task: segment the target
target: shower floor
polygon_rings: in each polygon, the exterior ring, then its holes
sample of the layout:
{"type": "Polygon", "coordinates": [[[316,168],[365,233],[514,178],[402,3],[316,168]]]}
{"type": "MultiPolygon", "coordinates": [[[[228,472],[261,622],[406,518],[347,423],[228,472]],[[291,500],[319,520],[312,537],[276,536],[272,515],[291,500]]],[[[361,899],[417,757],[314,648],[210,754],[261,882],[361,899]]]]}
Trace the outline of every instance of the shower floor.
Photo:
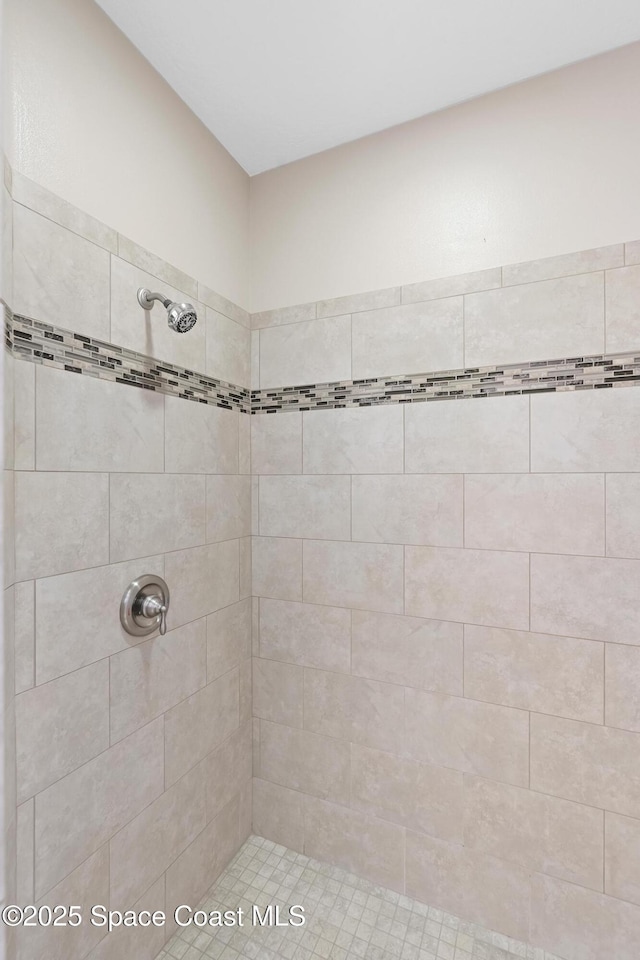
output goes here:
{"type": "Polygon", "coordinates": [[[339,868],[322,863],[264,839],[252,835],[198,906],[208,911],[228,911],[243,907],[249,917],[254,903],[262,909],[269,904],[280,904],[282,916],[286,917],[289,906],[301,904],[305,909],[306,923],[303,927],[264,927],[256,926],[204,928],[185,927],[169,941],[156,960],[246,960],[395,960],[562,960],[544,951],[531,947],[360,879],[339,868]]]}

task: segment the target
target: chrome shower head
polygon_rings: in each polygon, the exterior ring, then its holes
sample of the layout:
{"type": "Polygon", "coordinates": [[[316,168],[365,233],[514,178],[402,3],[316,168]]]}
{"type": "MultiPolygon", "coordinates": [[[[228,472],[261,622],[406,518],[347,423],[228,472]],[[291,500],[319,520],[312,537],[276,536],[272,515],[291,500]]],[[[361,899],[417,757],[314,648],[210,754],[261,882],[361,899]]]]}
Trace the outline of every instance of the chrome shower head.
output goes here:
{"type": "Polygon", "coordinates": [[[193,304],[174,302],[158,293],[153,293],[145,288],[139,288],[137,295],[138,303],[146,310],[151,310],[156,300],[162,302],[167,311],[169,327],[177,333],[186,333],[194,327],[197,321],[197,314],[193,304]]]}

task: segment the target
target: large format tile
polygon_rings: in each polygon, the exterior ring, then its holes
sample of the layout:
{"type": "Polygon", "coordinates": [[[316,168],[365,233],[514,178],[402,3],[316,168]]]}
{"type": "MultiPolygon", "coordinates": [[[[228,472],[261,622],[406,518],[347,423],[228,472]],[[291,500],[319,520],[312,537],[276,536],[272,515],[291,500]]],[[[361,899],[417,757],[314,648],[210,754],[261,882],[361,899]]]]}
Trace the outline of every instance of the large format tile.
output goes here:
{"type": "Polygon", "coordinates": [[[305,666],[340,672],[349,673],[351,668],[351,610],[321,605],[266,599],[260,599],[259,632],[260,654],[263,658],[285,661],[305,666]]]}
{"type": "Polygon", "coordinates": [[[205,477],[180,474],[168,474],[112,473],[109,480],[110,550],[111,562],[123,561],[137,556],[172,551],[203,544],[205,540],[205,477]]]}
{"type": "Polygon", "coordinates": [[[426,834],[457,842],[462,842],[463,815],[463,774],[458,771],[428,765],[387,753],[355,745],[352,748],[352,787],[351,806],[371,815],[426,834]]]}
{"type": "Polygon", "coordinates": [[[402,302],[406,303],[452,297],[484,290],[501,287],[501,268],[498,267],[450,277],[429,280],[402,286],[402,302]]]}
{"type": "Polygon", "coordinates": [[[405,468],[407,473],[464,473],[529,472],[529,399],[525,397],[501,397],[478,401],[468,400],[410,404],[405,407],[405,431],[406,454],[405,468]]]}
{"type": "Polygon", "coordinates": [[[303,671],[301,667],[292,664],[254,658],[253,663],[253,716],[294,727],[303,727],[303,671]]]}
{"type": "Polygon", "coordinates": [[[237,539],[175,552],[166,555],[165,564],[166,579],[171,593],[171,605],[167,622],[172,628],[202,617],[239,600],[239,548],[237,539]]]}
{"type": "Polygon", "coordinates": [[[35,587],[35,639],[36,683],[41,684],[134,645],[135,639],[124,632],[119,619],[120,602],[129,583],[144,573],[164,574],[164,560],[160,556],[37,580],[35,587]],[[90,597],[92,613],[91,629],[87,629],[86,609],[78,601],[78,597],[90,597]]]}
{"type": "Polygon", "coordinates": [[[304,728],[324,736],[338,738],[382,750],[399,752],[403,744],[404,710],[404,689],[399,686],[312,669],[304,669],[304,728]]]}
{"type": "Polygon", "coordinates": [[[135,902],[172,863],[206,826],[205,781],[201,770],[198,766],[187,774],[152,803],[113,837],[110,841],[110,894],[112,903],[121,907],[135,902]]]}
{"type": "Polygon", "coordinates": [[[640,473],[611,473],[606,476],[606,552],[608,556],[640,559],[640,473]]]}
{"type": "Polygon", "coordinates": [[[464,671],[465,695],[470,698],[573,719],[601,723],[603,719],[604,667],[604,645],[594,641],[485,627],[466,625],[464,629],[464,671]]]}
{"type": "Polygon", "coordinates": [[[306,731],[262,720],[260,724],[260,778],[327,800],[348,805],[350,800],[350,744],[306,731]]]}
{"type": "Polygon", "coordinates": [[[352,375],[354,379],[460,368],[464,363],[463,340],[463,301],[461,296],[447,299],[396,306],[360,313],[352,318],[352,375]]]}
{"type": "Polygon", "coordinates": [[[213,476],[206,477],[206,529],[207,543],[250,536],[251,532],[251,482],[249,476],[213,476]]]}
{"type": "Polygon", "coordinates": [[[403,472],[403,410],[401,406],[385,405],[380,407],[310,411],[303,414],[303,442],[304,472],[317,474],[344,473],[386,474],[403,472]]]}
{"type": "Polygon", "coordinates": [[[36,364],[15,360],[8,367],[6,363],[7,358],[5,354],[5,378],[9,369],[13,369],[14,387],[14,423],[5,427],[6,434],[4,442],[9,443],[12,428],[13,434],[14,450],[5,457],[5,466],[9,463],[8,456],[14,455],[14,470],[33,470],[35,466],[35,390],[36,364]]]}
{"type": "Polygon", "coordinates": [[[289,600],[302,600],[302,540],[262,537],[254,536],[252,540],[252,568],[253,592],[255,596],[289,600]]]}
{"type": "Polygon", "coordinates": [[[604,507],[604,476],[599,474],[485,474],[466,476],[464,482],[465,547],[505,550],[596,555],[604,555],[605,524],[604,507]]]}
{"type": "Polygon", "coordinates": [[[162,294],[168,299],[178,302],[193,302],[193,298],[136,266],[117,257],[113,257],[111,265],[111,333],[109,339],[114,343],[148,356],[183,366],[191,370],[205,372],[205,323],[204,308],[198,304],[194,304],[198,313],[198,320],[194,328],[186,334],[178,334],[168,326],[166,311],[162,303],[156,302],[152,310],[143,310],[137,299],[137,290],[143,287],[162,294]]]}
{"type": "Polygon", "coordinates": [[[354,476],[352,480],[352,539],[361,541],[459,547],[463,545],[463,481],[460,475],[434,475],[392,476],[354,476]]]}
{"type": "Polygon", "coordinates": [[[316,319],[317,314],[316,303],[312,302],[257,312],[251,315],[251,326],[253,330],[284,324],[298,323],[316,319]]]}
{"type": "Polygon", "coordinates": [[[251,612],[251,599],[249,598],[223,608],[207,617],[207,678],[209,682],[217,678],[237,666],[244,660],[251,656],[251,633],[252,629],[251,612]]]}
{"type": "Polygon", "coordinates": [[[640,615],[640,561],[619,559],[544,555],[531,555],[531,628],[539,632],[640,645],[637,626],[640,615]]]}
{"type": "MultiPolygon", "coordinates": [[[[124,957],[134,957],[138,960],[155,960],[164,945],[166,938],[166,931],[164,927],[136,925],[136,926],[119,926],[100,942],[98,946],[92,951],[87,960],[120,960],[124,957]]],[[[152,914],[156,911],[165,909],[165,889],[164,876],[161,876],[143,895],[133,906],[130,901],[125,904],[110,904],[116,908],[133,909],[137,912],[148,911],[152,914]]]]}
{"type": "Polygon", "coordinates": [[[111,741],[116,742],[193,694],[206,683],[206,622],[199,620],[139,644],[110,658],[110,719],[111,741]]]}
{"type": "Polygon", "coordinates": [[[352,674],[367,678],[445,693],[462,695],[463,658],[463,624],[354,610],[352,614],[352,674]]]}
{"type": "Polygon", "coordinates": [[[605,892],[610,895],[640,905],[640,820],[621,816],[611,813],[605,813],[605,892]]]}
{"type": "Polygon", "coordinates": [[[630,442],[630,438],[638,435],[640,428],[640,391],[632,389],[573,391],[531,397],[531,470],[538,472],[587,472],[640,471],[640,445],[630,442]]]}
{"type": "Polygon", "coordinates": [[[40,896],[94,852],[116,832],[164,791],[164,762],[163,719],[158,719],[73,772],[38,795],[36,801],[35,840],[36,862],[36,896],[40,896]]]}
{"type": "Polygon", "coordinates": [[[604,276],[602,272],[525,284],[472,294],[465,297],[465,365],[472,366],[549,359],[560,357],[602,353],[604,349],[604,276]]]}
{"type": "Polygon", "coordinates": [[[195,300],[198,292],[198,285],[196,281],[181,270],[122,234],[118,234],[118,256],[123,260],[138,267],[151,275],[164,285],[169,285],[173,288],[185,291],[190,299],[195,300]]]}
{"type": "Polygon", "coordinates": [[[543,792],[640,819],[640,780],[637,774],[637,759],[640,748],[640,734],[592,724],[533,714],[531,718],[531,788],[543,792]]]}
{"type": "Polygon", "coordinates": [[[509,286],[599,271],[623,265],[623,244],[614,245],[586,250],[525,262],[502,266],[502,286],[509,286]]]}
{"type": "Polygon", "coordinates": [[[531,920],[530,933],[531,941],[554,954],[570,960],[602,960],[608,958],[619,960],[637,960],[637,946],[640,941],[640,907],[561,881],[534,873],[531,888],[531,920]]]}
{"type": "Polygon", "coordinates": [[[400,303],[401,297],[401,287],[393,287],[356,294],[348,295],[327,300],[317,301],[317,318],[357,313],[361,311],[377,310],[384,307],[394,306],[400,303]]]}
{"type": "Polygon", "coordinates": [[[640,647],[626,646],[610,643],[605,645],[605,723],[610,726],[640,732],[640,647]]]}
{"type": "Polygon", "coordinates": [[[16,721],[17,784],[19,802],[39,792],[108,748],[109,744],[109,667],[107,661],[102,661],[22,693],[15,699],[16,721]]]}
{"type": "Polygon", "coordinates": [[[210,404],[190,403],[181,398],[165,396],[165,470],[174,473],[237,474],[239,447],[238,439],[240,412],[222,409],[210,404]]]}
{"type": "Polygon", "coordinates": [[[261,535],[279,537],[298,537],[312,539],[347,540],[351,538],[351,478],[347,476],[271,476],[261,477],[259,483],[259,526],[261,535]]]}
{"type": "Polygon", "coordinates": [[[371,882],[400,892],[404,891],[404,831],[401,827],[317,798],[306,797],[304,806],[305,828],[305,853],[310,856],[339,866],[363,877],[371,882]]]}
{"type": "Polygon", "coordinates": [[[303,544],[303,598],[306,602],[325,604],[394,613],[401,613],[403,609],[403,548],[398,545],[393,545],[305,540],[303,544]]]}
{"type": "Polygon", "coordinates": [[[604,828],[603,812],[581,804],[468,775],[465,779],[464,846],[517,863],[526,868],[602,891],[604,828]]]}
{"type": "Polygon", "coordinates": [[[109,563],[109,480],[106,474],[61,473],[56,472],[15,472],[15,537],[16,579],[21,580],[53,575],[109,563]]]}
{"type": "Polygon", "coordinates": [[[12,309],[17,313],[93,337],[109,341],[109,290],[110,256],[106,250],[18,204],[13,204],[13,298],[12,309]]]}
{"type": "Polygon", "coordinates": [[[606,329],[606,349],[608,353],[637,350],[640,345],[640,264],[607,271],[605,277],[606,329]]]}
{"type": "Polygon", "coordinates": [[[237,729],[239,725],[239,678],[237,670],[233,670],[203,688],[168,711],[165,716],[165,758],[166,770],[165,781],[167,786],[175,782],[205,757],[237,729]]]}
{"type": "Polygon", "coordinates": [[[332,381],[347,380],[351,378],[351,318],[347,315],[274,327],[260,331],[260,388],[299,384],[322,383],[332,381]]]}
{"type": "Polygon", "coordinates": [[[520,629],[527,629],[529,625],[529,558],[527,554],[495,551],[410,546],[405,549],[405,608],[407,613],[414,616],[520,629]]]}
{"type": "Polygon", "coordinates": [[[36,372],[36,465],[39,470],[162,472],[164,468],[164,397],[156,393],[45,367],[40,365],[36,372]]]}
{"type": "Polygon", "coordinates": [[[274,474],[298,474],[302,472],[302,412],[292,412],[256,415],[250,417],[251,433],[251,447],[252,469],[257,475],[274,474]]]}
{"type": "Polygon", "coordinates": [[[256,834],[300,852],[304,846],[304,814],[303,809],[304,795],[288,788],[260,779],[253,779],[253,829],[256,834]]]}
{"type": "Polygon", "coordinates": [[[207,820],[211,820],[219,814],[225,806],[240,794],[252,780],[252,736],[251,723],[247,722],[235,731],[203,761],[201,766],[205,781],[207,820]]]}
{"type": "Polygon", "coordinates": [[[519,786],[529,786],[529,717],[525,711],[449,696],[407,689],[405,697],[406,711],[406,748],[410,756],[422,762],[455,769],[519,786]]]}
{"type": "MultiPolygon", "coordinates": [[[[243,387],[250,387],[250,333],[247,327],[208,307],[206,311],[206,375],[243,387]]],[[[204,325],[204,315],[202,319],[204,325]]]]}
{"type": "Polygon", "coordinates": [[[408,831],[406,855],[406,894],[432,906],[519,939],[528,939],[529,899],[529,873],[520,866],[456,844],[414,833],[408,831]]]}

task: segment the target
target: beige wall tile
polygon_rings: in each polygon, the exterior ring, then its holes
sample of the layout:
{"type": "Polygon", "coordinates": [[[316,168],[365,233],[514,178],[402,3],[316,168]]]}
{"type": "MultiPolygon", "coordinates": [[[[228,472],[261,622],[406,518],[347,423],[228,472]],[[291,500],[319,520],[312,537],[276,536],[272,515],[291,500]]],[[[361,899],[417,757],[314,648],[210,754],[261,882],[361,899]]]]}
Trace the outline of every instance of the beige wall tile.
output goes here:
{"type": "Polygon", "coordinates": [[[531,785],[532,789],[634,817],[640,817],[640,782],[637,776],[637,758],[640,747],[640,734],[581,722],[531,714],[531,785]]]}
{"type": "Polygon", "coordinates": [[[425,281],[403,286],[402,291],[402,302],[406,303],[450,297],[495,288],[501,286],[501,268],[497,267],[456,276],[425,281]]]}
{"type": "Polygon", "coordinates": [[[252,628],[251,611],[251,599],[244,599],[241,601],[224,608],[207,617],[207,678],[209,682],[217,678],[236,666],[244,659],[251,656],[251,632],[252,628]]]}
{"type": "Polygon", "coordinates": [[[605,277],[606,333],[606,352],[637,350],[640,341],[640,264],[607,271],[605,277]]]}
{"type": "Polygon", "coordinates": [[[134,646],[110,658],[110,720],[111,742],[116,742],[193,694],[206,683],[206,622],[199,620],[134,646]]]}
{"type": "Polygon", "coordinates": [[[606,480],[606,551],[608,556],[640,559],[640,474],[607,474],[606,480]]]}
{"type": "Polygon", "coordinates": [[[355,476],[352,480],[352,539],[373,542],[463,546],[463,478],[458,475],[434,475],[392,476],[355,476]]]}
{"type": "Polygon", "coordinates": [[[404,828],[316,798],[305,797],[305,853],[310,856],[337,865],[374,883],[399,892],[404,892],[404,828]]]}
{"type": "Polygon", "coordinates": [[[164,791],[164,760],[163,719],[158,719],[43,791],[36,799],[35,842],[36,864],[36,896],[41,896],[103,844],[116,832],[164,791]]]}
{"type": "Polygon", "coordinates": [[[166,579],[171,593],[171,605],[168,617],[168,624],[172,628],[201,617],[239,600],[239,548],[237,539],[167,554],[165,562],[166,579]]]}
{"type": "Polygon", "coordinates": [[[423,833],[461,843],[463,822],[463,774],[457,771],[423,764],[388,753],[352,745],[352,807],[374,816],[423,833]]]}
{"type": "Polygon", "coordinates": [[[234,474],[238,472],[238,460],[239,446],[238,439],[240,414],[236,411],[224,410],[208,404],[188,403],[180,398],[165,396],[165,469],[172,473],[234,474]]]}
{"type": "Polygon", "coordinates": [[[632,560],[543,555],[531,555],[531,629],[541,632],[633,644],[640,643],[637,626],[640,609],[640,564],[632,560]]]}
{"type": "Polygon", "coordinates": [[[108,748],[109,744],[109,667],[107,661],[103,661],[22,693],[15,699],[18,803],[44,789],[108,748]]]}
{"type": "Polygon", "coordinates": [[[202,770],[198,766],[171,787],[110,839],[110,902],[117,908],[130,908],[206,826],[205,782],[202,770]]]}
{"type": "Polygon", "coordinates": [[[200,690],[168,711],[165,717],[165,760],[166,770],[165,781],[167,786],[175,782],[205,757],[237,729],[239,725],[239,676],[236,668],[200,690]]]}
{"type": "Polygon", "coordinates": [[[480,550],[465,550],[410,546],[405,549],[405,609],[408,614],[430,618],[525,629],[529,627],[529,557],[525,554],[480,550]]]}
{"type": "Polygon", "coordinates": [[[403,410],[401,406],[387,405],[374,408],[311,411],[303,414],[303,442],[304,472],[321,474],[334,473],[403,473],[403,410]]]}
{"type": "Polygon", "coordinates": [[[640,820],[605,812],[605,892],[614,897],[640,905],[640,820]]]}
{"type": "Polygon", "coordinates": [[[244,387],[250,387],[250,334],[249,329],[207,306],[206,311],[206,374],[215,378],[244,387]]]}
{"type": "Polygon", "coordinates": [[[408,832],[406,855],[406,894],[433,906],[518,939],[528,940],[529,898],[529,879],[527,871],[517,865],[446,841],[408,832]]]}
{"type": "Polygon", "coordinates": [[[605,526],[604,505],[604,476],[600,474],[486,474],[465,476],[464,484],[465,546],[475,548],[573,554],[604,555],[605,526]]]}
{"type": "Polygon", "coordinates": [[[625,264],[636,264],[640,263],[640,240],[625,243],[625,264]]]}
{"type": "Polygon", "coordinates": [[[252,537],[252,575],[254,596],[291,600],[302,600],[302,540],[261,537],[252,537]]]}
{"type": "Polygon", "coordinates": [[[250,598],[253,592],[252,579],[252,538],[248,536],[239,540],[239,595],[240,599],[250,598]]]}
{"type": "Polygon", "coordinates": [[[142,555],[166,552],[203,544],[205,540],[205,477],[180,474],[114,474],[109,477],[110,558],[113,563],[142,555]]]}
{"type": "Polygon", "coordinates": [[[529,718],[525,711],[449,696],[407,689],[405,698],[407,751],[414,759],[437,766],[448,767],[520,786],[529,786],[529,718]]]}
{"type": "Polygon", "coordinates": [[[603,720],[604,660],[604,645],[594,641],[467,625],[464,629],[464,687],[466,696],[475,699],[600,724],[603,720]]]}
{"type": "Polygon", "coordinates": [[[207,476],[206,481],[206,530],[207,542],[213,542],[248,536],[251,532],[251,485],[249,476],[207,476]]]}
{"type": "Polygon", "coordinates": [[[640,908],[566,882],[535,874],[532,878],[530,935],[532,942],[568,960],[600,960],[605,956],[617,960],[636,960],[638,943],[640,939],[640,908]]]}
{"type": "Polygon", "coordinates": [[[401,613],[403,609],[403,547],[396,545],[391,545],[303,540],[303,597],[306,602],[336,605],[394,613],[401,613]]]}
{"type": "Polygon", "coordinates": [[[261,477],[259,483],[259,523],[260,533],[265,536],[298,537],[335,540],[351,538],[351,478],[347,476],[319,476],[275,476],[261,477]]]}
{"type": "MultiPolygon", "coordinates": [[[[165,927],[121,926],[105,937],[90,955],[88,960],[120,960],[124,957],[134,957],[138,960],[155,960],[165,941],[166,931],[165,927]]],[[[165,885],[163,876],[151,886],[133,907],[137,911],[145,910],[152,912],[165,909],[165,885]]],[[[129,903],[124,909],[131,908],[129,903]]]]}
{"type": "Polygon", "coordinates": [[[548,359],[559,357],[601,353],[604,349],[604,276],[602,272],[537,282],[467,295],[465,299],[465,362],[466,366],[548,359]]]}
{"type": "Polygon", "coordinates": [[[286,661],[305,666],[340,672],[349,673],[351,668],[351,611],[342,608],[265,599],[260,599],[260,653],[263,658],[286,661]]]}
{"type": "Polygon", "coordinates": [[[147,570],[164,576],[164,559],[160,556],[68,574],[35,581],[35,624],[36,682],[41,684],[132,646],[133,639],[122,630],[119,617],[120,603],[125,590],[131,581],[147,570]],[[77,600],[82,596],[91,598],[92,620],[91,629],[87,630],[86,610],[77,600]]]}
{"type": "Polygon", "coordinates": [[[529,790],[469,776],[465,778],[464,846],[517,863],[529,870],[537,871],[589,887],[595,890],[602,890],[604,829],[603,812],[580,804],[548,796],[529,790]]]}
{"type": "MultiPolygon", "coordinates": [[[[14,378],[15,404],[14,445],[14,466],[16,470],[31,470],[35,468],[35,383],[36,365],[32,363],[14,361],[12,365],[14,378]]],[[[9,367],[5,366],[5,375],[9,367]]]]}
{"type": "Polygon", "coordinates": [[[295,727],[303,727],[303,669],[297,665],[255,658],[253,664],[253,712],[256,717],[295,727]]]}
{"type": "Polygon", "coordinates": [[[94,903],[108,905],[109,883],[109,861],[108,848],[103,846],[49,892],[44,903],[52,907],[58,904],[79,906],[83,917],[83,923],[76,927],[71,926],[52,928],[47,926],[21,927],[18,938],[17,960],[41,960],[45,957],[49,960],[81,960],[105,937],[105,929],[91,924],[88,919],[94,903]]]}
{"type": "Polygon", "coordinates": [[[109,339],[114,343],[148,356],[180,365],[192,370],[205,372],[205,311],[202,304],[194,303],[198,317],[197,325],[186,335],[177,335],[168,325],[165,307],[157,301],[152,310],[143,310],[137,299],[137,290],[142,287],[160,292],[169,299],[178,303],[193,302],[194,296],[160,279],[147,270],[114,256],[111,260],[111,331],[109,339]]]}
{"type": "Polygon", "coordinates": [[[605,646],[605,723],[610,726],[640,732],[640,647],[624,646],[608,642],[605,646]]]}
{"type": "Polygon", "coordinates": [[[531,261],[514,264],[502,267],[502,286],[508,286],[604,270],[623,265],[623,244],[617,244],[531,261]]]}
{"type": "Polygon", "coordinates": [[[349,315],[284,325],[262,330],[260,334],[260,388],[299,384],[318,383],[351,379],[351,319],[349,315]]]}
{"type": "Polygon", "coordinates": [[[249,327],[251,318],[249,313],[243,308],[234,303],[200,282],[198,282],[198,298],[209,307],[218,312],[244,326],[249,327]]]}
{"type": "Polygon", "coordinates": [[[462,473],[529,472],[529,399],[525,397],[489,398],[486,402],[454,401],[409,404],[405,408],[405,435],[406,449],[405,468],[407,473],[462,473]]]}
{"type": "Polygon", "coordinates": [[[251,415],[243,413],[238,415],[239,419],[239,468],[238,472],[243,475],[250,475],[252,471],[251,468],[251,415]]]}
{"type": "Polygon", "coordinates": [[[35,581],[26,581],[15,584],[13,589],[14,599],[14,631],[15,693],[20,693],[32,687],[35,681],[35,581]]]}
{"type": "Polygon", "coordinates": [[[104,474],[87,474],[15,472],[15,522],[16,577],[21,581],[109,563],[109,487],[108,476],[104,474]]]}
{"type": "Polygon", "coordinates": [[[461,624],[361,611],[352,611],[352,671],[354,675],[445,693],[462,695],[463,629],[461,624]]]}
{"type": "Polygon", "coordinates": [[[16,876],[15,895],[18,904],[31,904],[34,900],[34,829],[35,803],[33,797],[16,808],[16,876]]]}
{"type": "Polygon", "coordinates": [[[352,318],[353,351],[352,356],[352,375],[354,379],[457,368],[464,366],[463,337],[463,297],[453,297],[447,299],[396,306],[359,313],[352,318]]]}
{"type": "Polygon", "coordinates": [[[253,666],[252,659],[248,658],[241,662],[239,669],[239,716],[241,724],[250,723],[252,716],[252,684],[253,666]]]}
{"type": "Polygon", "coordinates": [[[242,726],[229,737],[205,759],[201,764],[206,786],[206,804],[207,820],[211,820],[218,815],[225,806],[238,796],[252,776],[252,741],[251,720],[242,726]]]}
{"type": "Polygon", "coordinates": [[[629,443],[629,437],[637,435],[640,425],[640,391],[618,389],[614,390],[576,391],[533,397],[531,401],[531,469],[536,472],[589,472],[640,471],[640,445],[629,443]]]}
{"type": "Polygon", "coordinates": [[[312,669],[304,669],[304,729],[318,734],[350,741],[382,750],[398,752],[403,744],[404,712],[404,689],[399,686],[312,669]]]}
{"type": "Polygon", "coordinates": [[[393,306],[401,303],[401,287],[394,287],[345,296],[317,302],[317,318],[347,314],[393,306]]]}
{"type": "Polygon", "coordinates": [[[89,241],[18,204],[13,204],[13,311],[48,323],[59,324],[64,316],[64,327],[89,336],[109,340],[109,281],[110,257],[108,252],[89,241]]]}
{"type": "Polygon", "coordinates": [[[303,794],[261,779],[253,779],[253,830],[256,835],[264,837],[299,852],[304,850],[304,833],[303,794]]]}
{"type": "Polygon", "coordinates": [[[260,388],[260,334],[259,330],[252,330],[250,341],[250,366],[251,390],[257,390],[260,388]]]}
{"type": "Polygon", "coordinates": [[[2,480],[3,532],[2,542],[3,578],[3,584],[4,588],[11,586],[16,579],[15,574],[15,479],[13,471],[4,470],[2,480]]]}
{"type": "Polygon", "coordinates": [[[251,452],[253,472],[260,475],[269,474],[297,474],[302,472],[302,413],[288,412],[271,415],[266,414],[252,416],[250,420],[251,428],[251,452]]]}
{"type": "Polygon", "coordinates": [[[350,774],[350,747],[348,743],[317,735],[306,731],[262,720],[260,726],[260,777],[298,791],[348,806],[350,802],[351,779],[350,774]]]}
{"type": "Polygon", "coordinates": [[[227,805],[221,812],[196,838],[168,869],[166,875],[166,894],[167,914],[172,915],[179,904],[197,904],[201,898],[227,865],[238,849],[238,803],[237,799],[227,805]]]}
{"type": "Polygon", "coordinates": [[[36,461],[38,470],[163,472],[163,445],[164,397],[153,392],[133,388],[125,389],[122,384],[107,382],[42,366],[36,370],[36,461]]]}
{"type": "Polygon", "coordinates": [[[196,299],[198,292],[197,282],[182,271],[130,239],[118,233],[118,254],[120,258],[136,266],[157,278],[164,286],[169,285],[175,289],[184,290],[191,299],[196,299]]]}
{"type": "Polygon", "coordinates": [[[253,329],[258,329],[283,324],[296,323],[315,319],[317,315],[316,302],[302,304],[268,310],[252,314],[251,319],[251,325],[253,329]]]}

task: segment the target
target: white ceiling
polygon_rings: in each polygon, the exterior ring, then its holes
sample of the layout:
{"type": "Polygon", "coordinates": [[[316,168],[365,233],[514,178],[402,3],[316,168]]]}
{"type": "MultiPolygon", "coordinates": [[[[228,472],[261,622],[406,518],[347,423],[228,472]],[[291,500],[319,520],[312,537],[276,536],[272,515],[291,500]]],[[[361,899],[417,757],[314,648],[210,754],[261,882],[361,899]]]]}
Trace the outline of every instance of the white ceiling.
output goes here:
{"type": "Polygon", "coordinates": [[[312,154],[640,38],[640,3],[636,0],[96,0],[107,13],[250,175],[312,154]]]}

